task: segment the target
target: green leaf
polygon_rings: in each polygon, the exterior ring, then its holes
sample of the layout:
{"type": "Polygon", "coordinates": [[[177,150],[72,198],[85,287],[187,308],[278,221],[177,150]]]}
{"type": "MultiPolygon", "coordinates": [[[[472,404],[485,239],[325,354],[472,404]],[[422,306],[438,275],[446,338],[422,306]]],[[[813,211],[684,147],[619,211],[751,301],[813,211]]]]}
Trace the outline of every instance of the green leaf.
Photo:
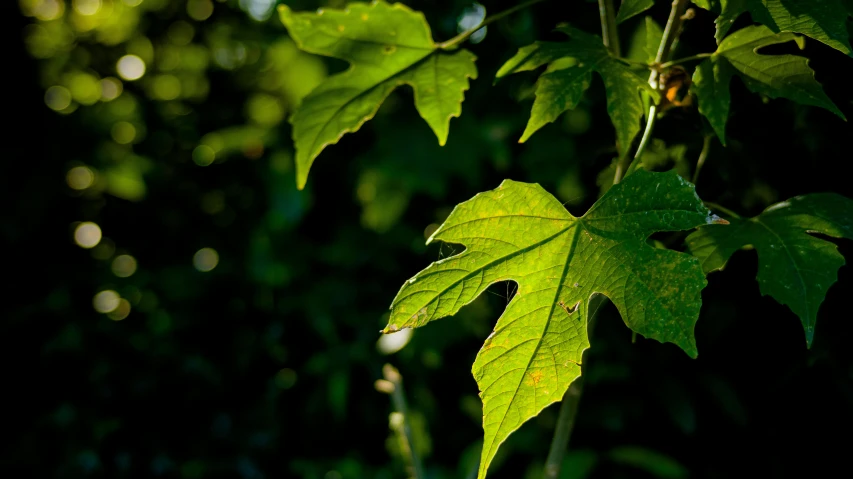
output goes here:
{"type": "Polygon", "coordinates": [[[310,167],[315,159],[326,146],[336,143],[345,133],[357,131],[363,123],[372,118],[384,100],[397,87],[407,83],[413,88],[416,108],[435,133],[441,145],[446,143],[451,117],[459,116],[464,93],[469,88],[469,79],[476,79],[475,55],[464,49],[449,52],[441,51],[432,39],[430,29],[423,15],[399,3],[390,5],[380,0],[370,4],[352,3],[344,10],[319,10],[315,13],[294,13],[285,4],[279,7],[280,16],[290,35],[301,49],[311,53],[342,59],[351,63],[350,68],[342,73],[329,77],[306,97],[291,118],[296,149],[297,183],[300,189],[304,187],[310,167]]]}
{"type": "Polygon", "coordinates": [[[536,69],[547,63],[549,68],[539,78],[536,85],[536,95],[529,122],[519,142],[524,142],[541,127],[557,119],[560,114],[577,106],[583,93],[590,86],[592,71],[598,72],[604,81],[607,95],[607,110],[616,130],[619,152],[627,149],[640,129],[639,119],[645,111],[639,92],[644,91],[656,99],[658,94],[645,79],[636,74],[625,64],[611,56],[599,37],[568,27],[561,27],[560,30],[572,38],[566,42],[538,42],[521,48],[516,55],[503,65],[496,76],[500,78],[509,74],[536,69]]]}
{"type": "MultiPolygon", "coordinates": [[[[814,78],[814,72],[808,65],[808,58],[792,55],[763,55],[758,53],[758,49],[768,46],[797,40],[797,36],[791,33],[774,34],[769,28],[762,26],[752,26],[740,30],[725,38],[713,56],[718,62],[723,59],[729,62],[751,91],[766,95],[771,98],[783,97],[800,103],[824,108],[844,119],[844,115],[826,95],[821,86],[814,78]]],[[[727,81],[727,75],[723,72],[720,77],[722,83],[727,81]]],[[[724,88],[720,83],[714,90],[720,91],[724,88]]]]}
{"type": "Polygon", "coordinates": [[[651,63],[655,61],[658,48],[660,44],[663,32],[659,24],[650,16],[646,16],[643,22],[638,25],[631,38],[628,51],[626,58],[634,61],[646,63],[651,63]]]}
{"type": "Polygon", "coordinates": [[[699,258],[705,272],[721,270],[734,252],[748,245],[754,246],[760,256],[757,278],[762,295],[769,295],[798,315],[805,329],[807,345],[811,345],[819,307],[829,288],[837,281],[837,271],[846,262],[833,243],[812,236],[808,233],[818,232],[832,237],[853,239],[853,200],[834,194],[826,193],[801,196],[771,206],[758,216],[750,219],[732,219],[730,226],[722,227],[717,225],[703,226],[687,237],[687,242],[693,254],[699,258]]]}
{"type": "Polygon", "coordinates": [[[722,12],[716,21],[717,25],[716,37],[719,42],[726,34],[735,20],[743,13],[748,11],[755,22],[765,25],[775,33],[784,32],[800,33],[823,43],[844,53],[849,56],[853,56],[846,24],[847,17],[853,14],[853,8],[844,0],[721,0],[722,12]]]}
{"type": "Polygon", "coordinates": [[[723,145],[726,145],[725,131],[730,105],[730,83],[733,72],[728,62],[718,57],[712,57],[700,63],[694,72],[692,79],[692,90],[699,99],[699,112],[706,117],[723,145]]]}
{"type": "Polygon", "coordinates": [[[615,20],[617,24],[621,23],[626,20],[651,8],[654,4],[654,0],[623,0],[615,20]]]}
{"type": "Polygon", "coordinates": [[[658,341],[675,343],[694,358],[697,354],[693,330],[698,316],[705,279],[698,261],[689,255],[648,245],[646,240],[653,232],[689,229],[715,220],[696,195],[693,186],[673,172],[655,173],[640,170],[613,187],[581,218],[572,217],[556,198],[537,185],[506,180],[497,189],[479,194],[458,206],[429,239],[465,245],[465,252],[436,262],[406,282],[392,304],[386,333],[425,325],[434,320],[454,314],[496,282],[515,281],[519,287],[479,353],[472,368],[484,406],[484,446],[478,478],[483,478],[500,444],[522,424],[550,404],[560,400],[572,381],[580,376],[582,353],[589,345],[586,331],[592,295],[603,294],[612,300],[630,329],[658,341]]]}

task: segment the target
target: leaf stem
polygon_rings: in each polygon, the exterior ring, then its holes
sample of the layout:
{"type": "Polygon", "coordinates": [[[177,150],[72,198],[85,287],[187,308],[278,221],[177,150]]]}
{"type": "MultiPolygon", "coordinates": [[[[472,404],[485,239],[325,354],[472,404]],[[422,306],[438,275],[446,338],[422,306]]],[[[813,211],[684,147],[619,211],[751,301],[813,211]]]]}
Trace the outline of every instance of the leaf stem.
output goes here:
{"type": "Polygon", "coordinates": [[[702,149],[699,156],[697,160],[696,167],[691,181],[694,185],[697,183],[700,172],[709,154],[712,136],[708,135],[709,136],[705,136],[702,149]]]}
{"type": "Polygon", "coordinates": [[[545,466],[544,479],[557,479],[559,476],[564,456],[574,424],[583,388],[583,373],[569,387],[563,397],[562,400],[554,436],[549,451],[545,466]]]}
{"type": "Polygon", "coordinates": [[[707,201],[704,201],[703,204],[710,209],[718,211],[737,219],[742,218],[736,212],[716,203],[711,202],[707,201]]]}
{"type": "Polygon", "coordinates": [[[396,412],[402,415],[402,426],[403,434],[407,443],[404,452],[408,452],[411,469],[411,479],[425,479],[423,467],[414,446],[412,431],[410,425],[407,404],[402,385],[402,377],[398,370],[390,364],[385,364],[382,369],[385,380],[393,386],[388,388],[383,392],[389,392],[396,412]]]}
{"type": "Polygon", "coordinates": [[[610,52],[617,57],[621,57],[621,50],[619,42],[618,32],[615,20],[615,10],[613,0],[598,0],[603,42],[610,52]]]}
{"type": "Polygon", "coordinates": [[[668,68],[672,66],[693,61],[699,60],[713,56],[714,52],[709,53],[703,53],[674,60],[658,65],[657,66],[658,69],[663,70],[668,68]]]}
{"type": "Polygon", "coordinates": [[[449,49],[453,48],[467,40],[472,35],[485,26],[512,14],[518,11],[532,6],[546,0],[529,0],[516,6],[487,17],[477,25],[444,42],[436,44],[436,47],[440,49],[449,49]]]}
{"type": "MultiPolygon", "coordinates": [[[[673,0],[671,10],[655,59],[655,64],[663,64],[670,55],[673,44],[680,33],[683,20],[683,15],[689,0],[673,0]]],[[[648,142],[656,120],[657,105],[653,104],[650,108],[646,126],[643,137],[636,153],[633,157],[626,153],[619,159],[614,177],[614,184],[618,184],[627,172],[633,160],[639,158],[648,142]]],[[[658,91],[658,77],[660,73],[657,69],[653,69],[650,75],[649,84],[658,91]]],[[[626,152],[631,146],[624,145],[626,152]]]]}

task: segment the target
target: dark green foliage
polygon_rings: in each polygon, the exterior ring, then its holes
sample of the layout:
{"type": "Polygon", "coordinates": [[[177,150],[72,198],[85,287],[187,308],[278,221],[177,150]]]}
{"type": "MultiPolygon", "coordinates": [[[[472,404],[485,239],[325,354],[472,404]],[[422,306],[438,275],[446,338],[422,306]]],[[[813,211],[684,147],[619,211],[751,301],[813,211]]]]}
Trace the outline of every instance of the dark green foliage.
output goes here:
{"type": "MultiPolygon", "coordinates": [[[[511,75],[492,86],[492,77],[515,51],[535,42],[568,44],[580,37],[551,32],[561,21],[594,38],[600,29],[597,2],[543,2],[487,25],[489,30],[436,54],[469,59],[457,82],[453,104],[426,124],[408,82],[387,95],[372,120],[322,153],[306,190],[298,190],[291,120],[312,90],[347,69],[345,62],[301,51],[275,13],[275,2],[251,0],[23,0],[4,4],[8,78],[2,203],[6,209],[0,231],[7,276],[0,313],[8,400],[0,472],[5,477],[405,478],[407,449],[391,400],[373,386],[388,361],[403,373],[414,446],[432,479],[467,478],[477,473],[483,443],[482,406],[468,366],[514,296],[515,283],[496,283],[455,315],[410,334],[376,335],[389,319],[387,305],[403,281],[428,263],[464,254],[458,244],[424,244],[457,205],[509,179],[538,184],[578,218],[611,186],[617,152],[607,86],[594,74],[582,98],[520,145],[538,82],[535,74],[511,75]]],[[[695,335],[698,360],[673,345],[631,337],[618,309],[609,303],[594,307],[589,349],[583,357],[584,392],[561,477],[724,477],[739,474],[761,477],[831,477],[847,466],[845,437],[853,420],[849,381],[851,324],[845,301],[851,290],[850,267],[841,267],[820,308],[811,350],[802,345],[803,331],[788,307],[760,295],[755,273],[767,258],[760,252],[733,255],[723,272],[708,275],[695,335]]],[[[739,69],[703,96],[714,65],[698,64],[705,76],[680,105],[662,105],[642,166],[691,177],[706,137],[726,134],[726,148],[712,141],[697,185],[698,195],[753,217],[770,204],[823,191],[850,197],[849,178],[842,173],[849,129],[851,65],[836,27],[848,14],[829,17],[802,2],[774,2],[802,7],[815,29],[787,27],[779,19],[766,23],[754,2],[732,24],[728,38],[765,26],[776,39],[805,39],[742,52],[746,57],[795,58],[807,100],[753,84],[739,69]]],[[[615,2],[626,60],[610,59],[645,82],[671,2],[615,2]]],[[[538,478],[558,413],[552,405],[509,436],[491,463],[489,477],[538,478]]],[[[414,2],[405,2],[410,12],[423,12],[432,41],[448,40],[483,19],[483,9],[466,2],[414,2]]],[[[671,60],[714,51],[714,2],[695,2],[707,7],[686,23],[671,60]]],[[[825,254],[831,270],[851,255],[850,240],[835,240],[849,220],[814,235],[794,227],[794,238],[825,254]]],[[[657,232],[636,248],[649,254],[685,258],[687,232],[657,232]]],[[[286,1],[293,17],[346,8],[345,2],[286,1]]],[[[732,216],[731,224],[708,226],[717,241],[737,243],[732,216]]],[[[571,55],[546,65],[542,78],[578,67],[571,55]]],[[[647,121],[649,101],[636,88],[643,112],[624,110],[637,129],[647,121]]],[[[483,4],[492,15],[521,4],[502,0],[483,4]]],[[[637,171],[625,178],[624,188],[654,173],[637,171]]],[[[566,319],[580,314],[564,301],[566,319]]],[[[688,79],[698,63],[684,62],[688,79]]],[[[682,84],[676,99],[692,91],[682,84]]]]}

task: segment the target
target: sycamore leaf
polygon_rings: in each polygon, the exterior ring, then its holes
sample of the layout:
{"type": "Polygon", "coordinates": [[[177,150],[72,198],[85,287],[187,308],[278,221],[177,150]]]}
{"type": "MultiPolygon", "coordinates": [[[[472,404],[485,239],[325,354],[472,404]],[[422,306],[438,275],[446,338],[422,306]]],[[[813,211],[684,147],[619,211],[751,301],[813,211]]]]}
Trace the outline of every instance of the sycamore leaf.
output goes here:
{"type": "Polygon", "coordinates": [[[717,27],[716,37],[719,44],[736,19],[744,12],[749,12],[753,20],[768,27],[775,33],[784,32],[800,33],[823,43],[844,53],[849,56],[853,56],[846,24],[847,17],[853,15],[853,4],[845,0],[720,0],[721,12],[716,21],[717,27]]]}
{"type": "Polygon", "coordinates": [[[310,167],[315,159],[326,146],[336,143],[346,133],[356,131],[373,116],[387,96],[400,85],[407,84],[413,88],[416,108],[435,133],[441,145],[445,144],[448,134],[450,117],[460,116],[464,92],[469,86],[469,79],[476,78],[475,56],[465,49],[444,52],[433,42],[429,26],[421,13],[413,11],[404,5],[377,1],[369,4],[352,2],[345,10],[319,10],[315,13],[294,13],[285,4],[279,7],[280,16],[289,33],[300,49],[311,53],[347,60],[351,66],[345,72],[329,77],[306,97],[291,118],[296,151],[297,183],[300,189],[304,187],[310,167]]]}
{"type": "Polygon", "coordinates": [[[693,254],[700,259],[704,272],[709,272],[722,269],[733,253],[745,246],[752,245],[757,251],[759,259],[757,278],[761,292],[788,306],[800,318],[805,330],[807,345],[811,347],[818,310],[829,288],[836,282],[838,269],[846,262],[833,243],[812,236],[808,233],[821,233],[832,237],[853,239],[853,200],[835,194],[827,193],[800,196],[771,206],[758,216],[750,219],[730,219],[730,225],[723,228],[716,225],[703,226],[687,237],[687,242],[693,254]]]}
{"type": "Polygon", "coordinates": [[[800,103],[824,108],[845,119],[844,115],[824,92],[821,86],[814,78],[814,72],[808,65],[808,58],[792,55],[764,55],[757,51],[763,47],[797,40],[797,36],[791,33],[774,34],[769,28],[762,26],[752,26],[740,30],[725,38],[711,58],[701,62],[694,72],[692,91],[699,97],[699,111],[708,119],[721,141],[725,144],[725,127],[728,115],[730,99],[729,86],[732,74],[737,74],[751,91],[773,98],[786,98],[800,103]]]}
{"type": "Polygon", "coordinates": [[[622,22],[630,18],[647,10],[653,6],[655,0],[623,0],[615,20],[617,24],[622,22]]]}
{"type": "Polygon", "coordinates": [[[725,129],[729,112],[730,102],[730,92],[729,87],[732,75],[732,69],[727,61],[718,57],[712,57],[700,63],[694,72],[692,79],[692,90],[699,99],[699,112],[706,117],[723,145],[726,145],[725,129]]]}
{"type": "Polygon", "coordinates": [[[808,58],[792,55],[762,55],[756,50],[768,46],[783,43],[797,39],[796,35],[789,33],[774,34],[765,26],[753,26],[739,30],[725,39],[719,46],[714,56],[722,56],[733,66],[748,88],[754,92],[766,95],[772,98],[783,97],[801,103],[821,107],[831,111],[843,119],[844,115],[826,95],[821,86],[814,78],[814,72],[808,65],[808,58]]]}
{"type": "Polygon", "coordinates": [[[697,354],[693,332],[701,304],[700,293],[706,283],[699,262],[688,254],[651,247],[646,240],[653,232],[684,230],[715,221],[696,194],[693,186],[673,172],[657,173],[639,170],[612,188],[579,219],[569,214],[559,201],[538,185],[505,180],[497,189],[479,194],[456,207],[446,221],[428,240],[460,244],[468,248],[462,253],[433,263],[405,283],[392,303],[387,333],[421,325],[454,314],[496,282],[515,281],[519,288],[477,356],[472,370],[479,387],[484,409],[484,442],[478,478],[483,478],[500,444],[520,425],[560,398],[581,372],[582,352],[588,348],[587,327],[590,297],[602,293],[615,304],[630,329],[658,341],[675,343],[694,358],[697,354]]]}
{"type": "Polygon", "coordinates": [[[521,48],[516,55],[503,65],[495,77],[500,78],[509,74],[537,69],[545,64],[549,64],[547,71],[540,76],[536,84],[536,95],[529,122],[519,142],[524,142],[539,128],[557,119],[560,114],[577,106],[584,91],[588,88],[594,71],[600,74],[605,84],[607,99],[607,110],[617,133],[617,145],[620,152],[627,149],[640,129],[639,119],[645,111],[640,92],[644,91],[657,100],[659,94],[646,81],[623,63],[610,55],[599,37],[568,27],[562,27],[558,29],[569,35],[571,40],[564,42],[538,42],[521,48]]]}

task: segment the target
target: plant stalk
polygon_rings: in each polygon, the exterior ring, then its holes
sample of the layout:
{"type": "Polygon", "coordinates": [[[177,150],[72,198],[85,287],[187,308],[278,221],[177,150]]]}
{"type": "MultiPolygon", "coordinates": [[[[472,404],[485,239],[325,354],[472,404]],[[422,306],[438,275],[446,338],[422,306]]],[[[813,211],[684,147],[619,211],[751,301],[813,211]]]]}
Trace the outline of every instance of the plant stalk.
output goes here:
{"type": "Polygon", "coordinates": [[[700,172],[709,154],[712,137],[709,135],[704,137],[703,147],[697,160],[696,167],[691,181],[694,185],[697,183],[700,172]]]}
{"type": "Polygon", "coordinates": [[[599,13],[601,24],[603,43],[607,47],[611,54],[621,58],[621,51],[615,19],[615,10],[613,0],[598,0],[599,9],[599,13]]]}
{"type": "Polygon", "coordinates": [[[664,70],[672,66],[693,61],[701,60],[712,56],[715,54],[712,52],[710,53],[703,53],[681,58],[664,63],[657,66],[657,69],[664,70]]]}
{"type": "Polygon", "coordinates": [[[546,0],[529,0],[516,6],[487,17],[477,25],[444,42],[436,44],[436,47],[440,49],[450,49],[455,47],[467,40],[472,35],[485,26],[512,14],[516,12],[532,6],[546,0]]]}
{"type": "Polygon", "coordinates": [[[702,203],[708,208],[712,210],[716,210],[727,215],[731,216],[732,218],[739,219],[742,217],[732,210],[731,210],[716,203],[705,201],[702,203]]]}
{"type": "Polygon", "coordinates": [[[425,476],[422,464],[414,446],[412,431],[410,425],[407,404],[402,385],[402,378],[398,370],[388,363],[383,368],[383,375],[386,381],[390,382],[394,386],[390,392],[394,409],[403,416],[403,421],[402,428],[407,444],[407,450],[409,457],[411,468],[411,475],[412,479],[425,479],[425,476]]]}
{"type": "MultiPolygon", "coordinates": [[[[684,14],[689,0],[673,0],[671,10],[655,59],[655,64],[664,64],[671,53],[672,46],[680,33],[684,14]]],[[[628,170],[633,160],[640,158],[649,140],[656,121],[657,104],[650,107],[646,126],[641,144],[633,157],[627,153],[629,145],[624,146],[626,153],[619,159],[614,177],[614,184],[618,184],[628,170]]],[[[649,83],[655,90],[659,90],[658,79],[660,73],[659,69],[653,69],[650,75],[649,83]]]]}
{"type": "Polygon", "coordinates": [[[546,462],[545,466],[544,479],[556,479],[559,477],[564,456],[574,424],[577,411],[583,388],[583,373],[569,387],[562,399],[560,410],[554,435],[546,462]]]}

